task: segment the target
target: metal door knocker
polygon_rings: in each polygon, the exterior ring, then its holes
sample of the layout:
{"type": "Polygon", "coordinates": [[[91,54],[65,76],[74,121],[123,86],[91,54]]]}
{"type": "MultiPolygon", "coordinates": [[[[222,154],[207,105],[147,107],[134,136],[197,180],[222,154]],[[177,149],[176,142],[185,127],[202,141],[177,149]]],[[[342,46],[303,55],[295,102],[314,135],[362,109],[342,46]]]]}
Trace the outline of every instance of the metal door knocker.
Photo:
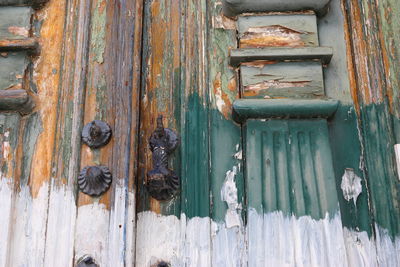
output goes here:
{"type": "Polygon", "coordinates": [[[168,200],[174,197],[180,186],[180,180],[173,170],[168,169],[168,157],[177,147],[179,143],[179,137],[174,131],[168,128],[164,128],[162,114],[157,119],[157,127],[149,139],[149,143],[152,153],[153,169],[147,173],[147,188],[150,195],[154,198],[160,201],[168,200]]]}

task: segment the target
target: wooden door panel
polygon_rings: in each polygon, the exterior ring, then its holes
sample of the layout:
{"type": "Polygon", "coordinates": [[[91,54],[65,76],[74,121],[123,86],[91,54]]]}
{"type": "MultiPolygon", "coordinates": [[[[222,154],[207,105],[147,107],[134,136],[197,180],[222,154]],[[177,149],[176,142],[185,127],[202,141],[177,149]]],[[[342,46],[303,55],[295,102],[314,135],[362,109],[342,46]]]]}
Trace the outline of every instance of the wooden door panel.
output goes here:
{"type": "MultiPolygon", "coordinates": [[[[90,254],[100,266],[132,266],[134,261],[135,198],[134,191],[134,179],[137,144],[138,107],[141,40],[141,1],[51,1],[25,20],[34,22],[26,31],[40,43],[40,55],[33,57],[34,74],[25,76],[23,84],[36,104],[35,112],[23,117],[18,114],[5,117],[6,121],[2,123],[5,135],[12,132],[19,142],[15,145],[8,136],[4,140],[12,164],[18,171],[8,180],[2,179],[1,193],[9,187],[7,196],[11,200],[4,203],[5,212],[9,213],[1,230],[6,233],[2,245],[1,266],[75,266],[78,259],[85,254],[90,254]],[[107,165],[114,175],[111,189],[100,198],[92,198],[79,192],[76,181],[80,171],[85,165],[107,165]],[[81,131],[83,124],[99,118],[111,125],[114,134],[111,142],[104,148],[93,150],[81,143],[81,131]],[[7,126],[13,121],[13,128],[7,126]]],[[[23,5],[31,5],[33,1],[24,1],[23,5]]],[[[12,173],[13,166],[7,173],[12,173]]],[[[4,42],[0,42],[3,50],[4,42]]]]}

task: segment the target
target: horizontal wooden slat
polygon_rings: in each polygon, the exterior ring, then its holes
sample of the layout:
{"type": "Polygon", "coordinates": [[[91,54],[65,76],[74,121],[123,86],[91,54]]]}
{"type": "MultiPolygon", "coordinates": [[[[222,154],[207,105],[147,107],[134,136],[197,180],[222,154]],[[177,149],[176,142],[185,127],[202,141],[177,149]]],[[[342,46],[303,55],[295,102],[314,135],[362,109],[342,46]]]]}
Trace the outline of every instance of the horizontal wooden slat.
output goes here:
{"type": "Polygon", "coordinates": [[[38,48],[38,41],[34,38],[27,38],[25,39],[20,39],[16,40],[12,39],[0,39],[0,51],[13,51],[26,50],[34,52],[36,52],[38,48]]]}
{"type": "Polygon", "coordinates": [[[247,1],[239,0],[223,0],[223,11],[226,16],[231,17],[235,16],[242,13],[249,12],[265,12],[276,11],[280,12],[287,11],[291,11],[312,10],[316,12],[320,15],[324,15],[326,13],[328,4],[329,4],[330,0],[267,0],[245,0],[247,1]]]}
{"type": "Polygon", "coordinates": [[[0,111],[19,111],[23,113],[27,113],[31,111],[34,105],[29,96],[25,90],[0,90],[0,111]]]}
{"type": "Polygon", "coordinates": [[[0,6],[17,5],[26,5],[35,6],[43,4],[47,2],[49,0],[0,0],[0,6]]]}
{"type": "Polygon", "coordinates": [[[288,60],[308,60],[319,59],[324,64],[328,64],[332,58],[333,52],[332,48],[328,47],[307,47],[295,48],[273,47],[268,48],[257,48],[237,49],[231,50],[230,59],[230,64],[233,66],[237,66],[241,63],[245,62],[249,62],[263,60],[270,60],[272,61],[277,60],[281,61],[288,60]]]}
{"type": "Polygon", "coordinates": [[[261,99],[238,99],[233,103],[234,119],[237,121],[242,122],[248,119],[254,119],[283,118],[327,118],[332,116],[337,109],[339,101],[335,100],[317,100],[271,99],[267,100],[261,99]]]}

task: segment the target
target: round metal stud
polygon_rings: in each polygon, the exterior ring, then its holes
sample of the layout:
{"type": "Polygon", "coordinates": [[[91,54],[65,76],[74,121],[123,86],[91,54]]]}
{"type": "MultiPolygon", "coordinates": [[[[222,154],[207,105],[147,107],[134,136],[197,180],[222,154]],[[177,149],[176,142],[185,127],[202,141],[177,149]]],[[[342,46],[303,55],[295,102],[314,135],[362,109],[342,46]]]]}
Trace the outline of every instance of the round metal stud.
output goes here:
{"type": "Polygon", "coordinates": [[[85,125],[82,131],[82,141],[90,147],[95,149],[104,146],[110,141],[112,133],[111,127],[106,123],[102,121],[98,120],[95,120],[85,125]]]}
{"type": "Polygon", "coordinates": [[[84,193],[93,197],[97,197],[105,193],[109,188],[112,182],[112,175],[109,169],[105,166],[85,166],[81,171],[79,175],[78,180],[79,189],[84,193]]]}
{"type": "Polygon", "coordinates": [[[92,257],[88,255],[84,255],[79,259],[77,263],[77,267],[99,267],[99,266],[92,257]]]}

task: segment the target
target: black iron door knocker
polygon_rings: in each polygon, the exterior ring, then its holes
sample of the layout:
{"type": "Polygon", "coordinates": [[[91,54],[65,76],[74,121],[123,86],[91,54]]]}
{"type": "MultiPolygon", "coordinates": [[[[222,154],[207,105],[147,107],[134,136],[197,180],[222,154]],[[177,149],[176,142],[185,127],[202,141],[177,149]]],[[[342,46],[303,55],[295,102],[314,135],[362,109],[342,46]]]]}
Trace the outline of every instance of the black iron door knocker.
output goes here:
{"type": "Polygon", "coordinates": [[[174,131],[168,128],[164,128],[162,114],[157,119],[157,127],[149,139],[149,143],[152,154],[153,169],[147,173],[147,188],[150,195],[157,200],[162,201],[169,200],[174,197],[180,186],[180,179],[174,171],[168,168],[168,157],[177,147],[179,143],[179,137],[174,131]]]}

